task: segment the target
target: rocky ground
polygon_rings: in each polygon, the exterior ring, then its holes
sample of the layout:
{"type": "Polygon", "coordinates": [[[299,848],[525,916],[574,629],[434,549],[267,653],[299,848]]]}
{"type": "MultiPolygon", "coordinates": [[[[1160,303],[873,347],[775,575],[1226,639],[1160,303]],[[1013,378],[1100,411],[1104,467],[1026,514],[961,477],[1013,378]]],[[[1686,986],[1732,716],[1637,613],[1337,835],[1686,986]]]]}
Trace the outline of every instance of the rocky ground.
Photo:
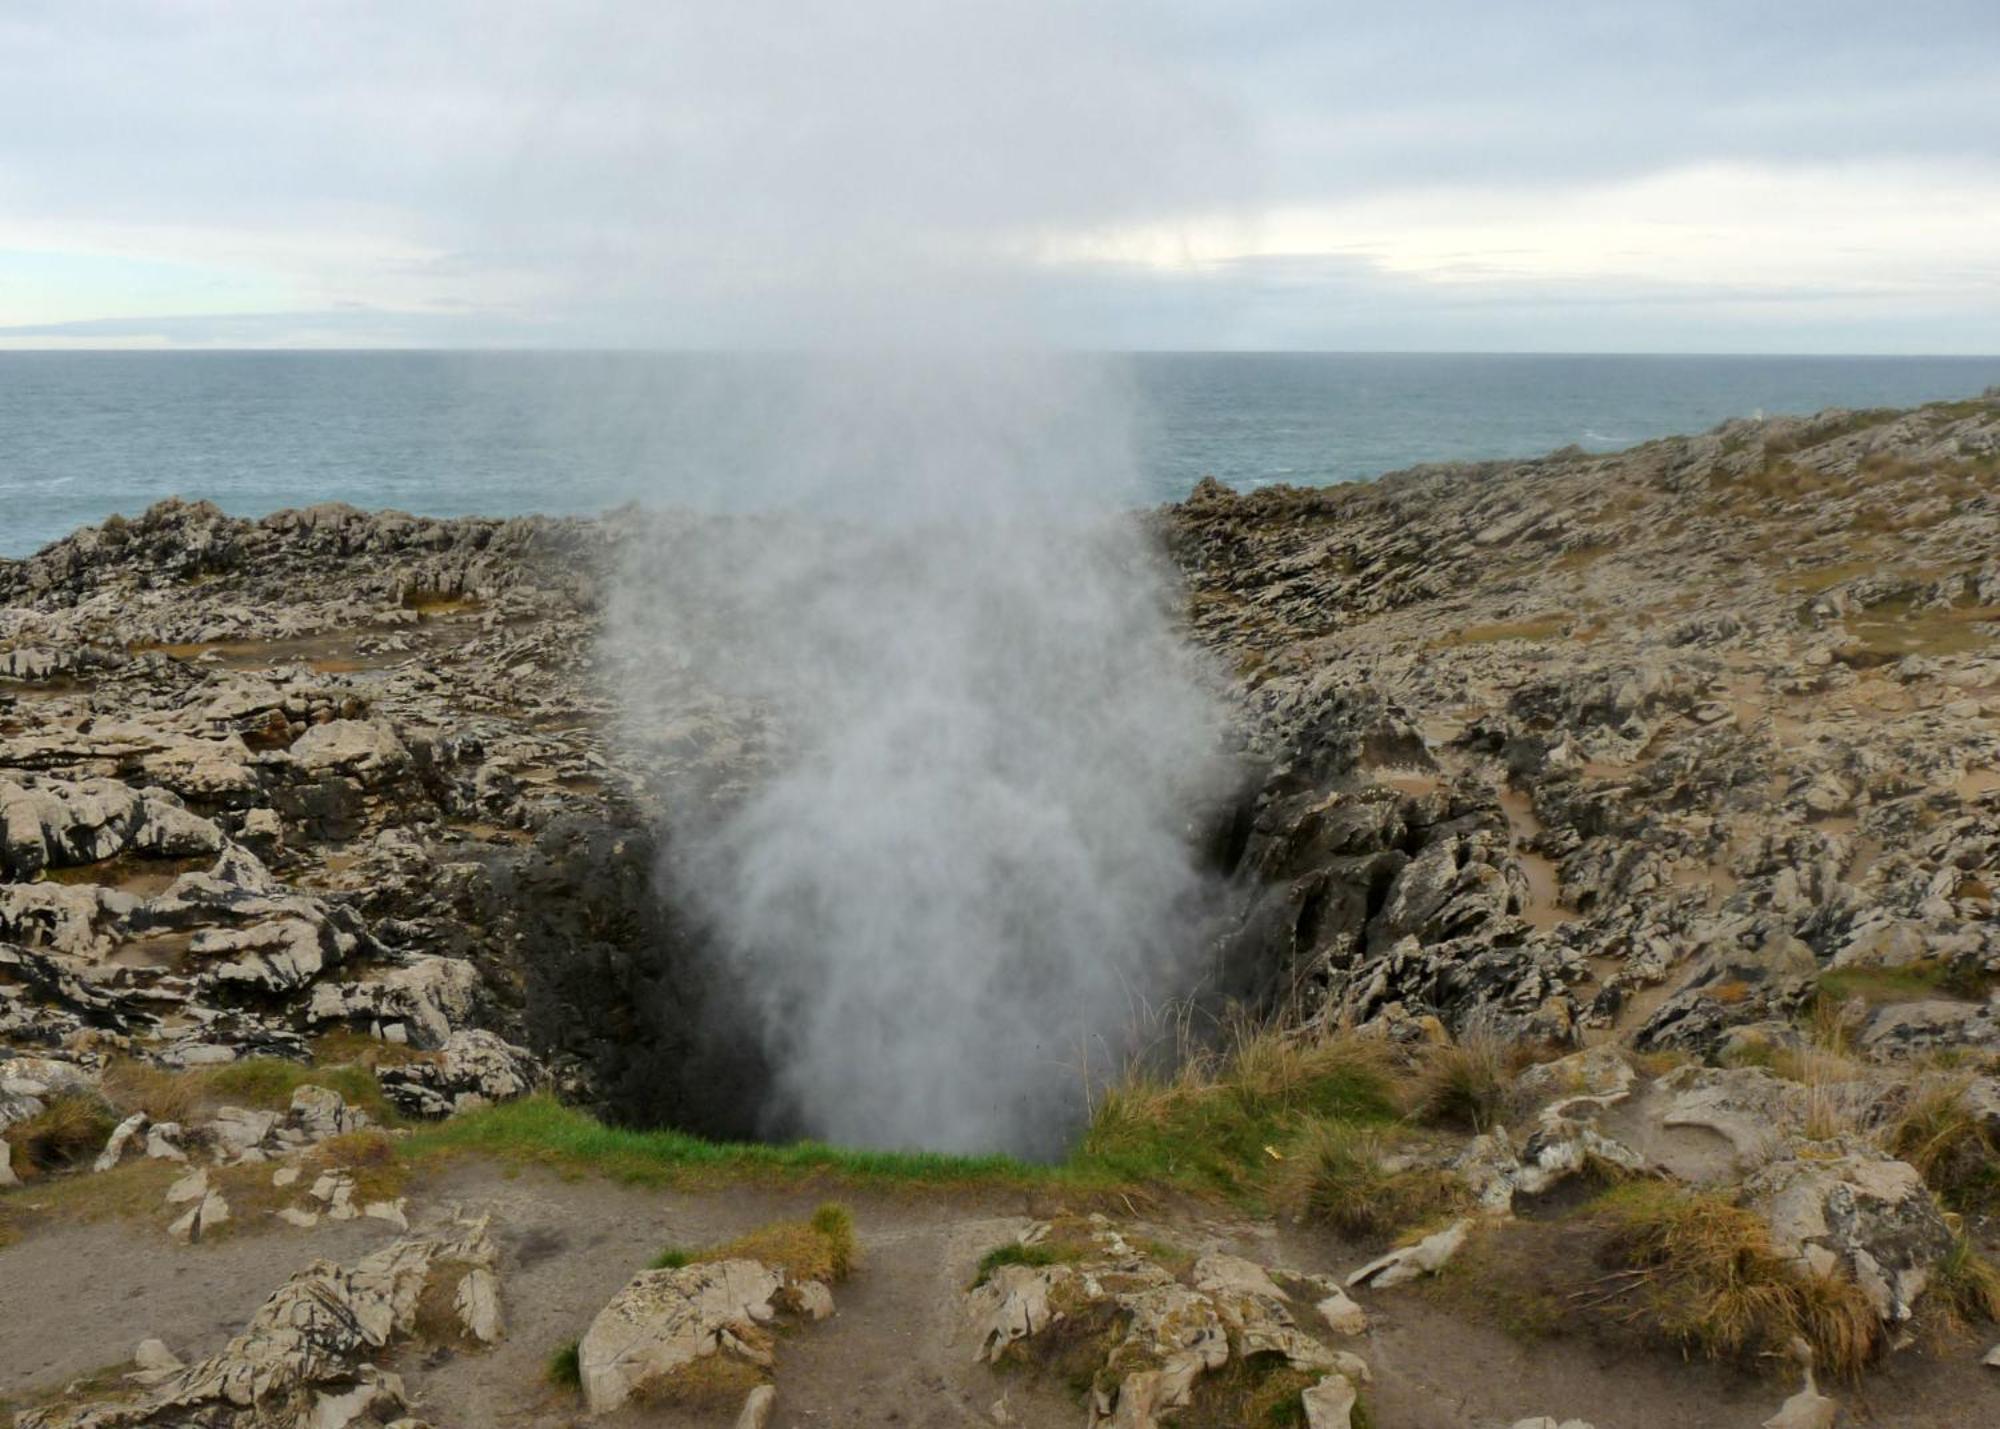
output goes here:
{"type": "Polygon", "coordinates": [[[697,702],[672,728],[620,729],[601,629],[619,561],[700,535],[696,524],[642,520],[432,520],[328,506],[247,521],[173,501],[0,566],[0,1138],[0,1388],[32,1424],[561,1423],[594,1409],[639,1422],[1224,1424],[1268,1413],[1383,1424],[1703,1425],[1834,1422],[1984,1425],[2000,1414],[1978,1273],[2000,1197],[2000,399],[1914,410],[1742,423],[1617,454],[1415,470],[1352,488],[1234,495],[1211,484],[1152,518],[1188,582],[1190,623],[1235,700],[1252,788],[1217,852],[1236,895],[1213,960],[1215,987],[1283,1027],[1288,1047],[1379,1046],[1389,1082],[1459,1084],[1458,1100],[1402,1096],[1362,1158],[1384,1189],[1430,1175],[1443,1190],[1406,1222],[1317,1213],[1249,1174],[1227,1209],[1182,1185],[1091,1194],[966,1188],[859,1202],[859,1265],[848,1280],[735,1239],[812,1210],[808,1193],[513,1183],[482,1157],[406,1166],[410,1128],[540,1090],[618,1117],[740,1134],[757,1057],[715,1033],[687,930],[654,892],[661,788],[688,769],[755,770],[755,722],[697,702]],[[1673,1278],[1605,1228],[1638,1199],[1590,1199],[1619,1179],[1742,1215],[1760,1256],[1810,1290],[1801,1355],[1762,1326],[1725,1352],[1631,1290],[1673,1278]],[[1520,1336],[1522,1264],[1569,1254],[1579,1275],[1538,1289],[1535,1334],[1520,1336]],[[33,1287],[83,1271],[87,1314],[33,1315],[33,1287]],[[544,1382],[547,1356],[574,1337],[582,1397],[544,1382]],[[632,1277],[665,1242],[723,1250],[632,1277]],[[1837,1322],[1868,1369],[1828,1375],[1837,1322]]]}

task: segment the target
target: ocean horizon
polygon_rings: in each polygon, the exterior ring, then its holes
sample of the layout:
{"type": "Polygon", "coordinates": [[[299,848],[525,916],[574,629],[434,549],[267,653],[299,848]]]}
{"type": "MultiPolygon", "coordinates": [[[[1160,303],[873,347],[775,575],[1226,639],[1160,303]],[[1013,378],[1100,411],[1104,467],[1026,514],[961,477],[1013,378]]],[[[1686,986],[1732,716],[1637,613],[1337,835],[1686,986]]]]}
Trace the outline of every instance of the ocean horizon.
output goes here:
{"type": "MultiPolygon", "coordinates": [[[[207,500],[238,516],[329,501],[439,515],[590,514],[633,501],[737,509],[770,496],[762,469],[772,453],[744,449],[746,391],[782,409],[812,364],[839,360],[804,355],[540,350],[0,351],[0,556],[19,557],[116,512],[129,516],[168,496],[207,500]],[[723,421],[713,397],[726,386],[736,407],[723,421]]],[[[2000,382],[2000,356],[1789,356],[1491,353],[1150,352],[1059,355],[1054,361],[1115,365],[1129,401],[1132,505],[1179,500],[1206,474],[1236,488],[1359,481],[1425,462],[1528,458],[1570,445],[1607,452],[1747,416],[1903,406],[1974,396],[2000,382]]]]}

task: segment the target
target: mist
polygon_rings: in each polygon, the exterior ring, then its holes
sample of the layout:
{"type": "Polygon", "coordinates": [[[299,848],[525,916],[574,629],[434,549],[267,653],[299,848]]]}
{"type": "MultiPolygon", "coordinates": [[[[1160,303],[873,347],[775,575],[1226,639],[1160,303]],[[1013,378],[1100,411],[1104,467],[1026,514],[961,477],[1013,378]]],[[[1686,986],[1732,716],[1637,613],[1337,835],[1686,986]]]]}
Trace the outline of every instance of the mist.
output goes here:
{"type": "Polygon", "coordinates": [[[672,539],[638,545],[610,625],[629,715],[727,746],[748,773],[715,788],[716,760],[699,759],[669,789],[663,894],[695,922],[772,1074],[762,1129],[858,1144],[1055,1155],[1075,1130],[1087,1076],[1114,1068],[1147,1032],[1153,1011],[1199,977],[1201,914],[1212,891],[1196,859],[1196,826],[1221,787],[1220,720],[1196,657],[1175,632],[1176,592],[1138,515],[1121,507],[1134,479],[1132,393],[1118,362],[1019,351],[936,350],[830,358],[767,388],[776,407],[760,444],[767,490],[789,474],[794,499],[773,512],[671,525],[672,539]]]}

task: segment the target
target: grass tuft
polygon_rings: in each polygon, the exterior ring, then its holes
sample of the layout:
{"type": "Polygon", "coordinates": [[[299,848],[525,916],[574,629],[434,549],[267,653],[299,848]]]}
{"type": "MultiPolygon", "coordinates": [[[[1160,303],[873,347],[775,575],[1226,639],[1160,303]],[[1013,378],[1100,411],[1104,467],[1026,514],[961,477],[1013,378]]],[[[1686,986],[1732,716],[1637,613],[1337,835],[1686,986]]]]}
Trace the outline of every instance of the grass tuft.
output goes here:
{"type": "Polygon", "coordinates": [[[580,1342],[573,1339],[560,1346],[552,1352],[545,1366],[544,1375],[547,1382],[557,1388],[572,1391],[581,1391],[580,1342]]]}
{"type": "Polygon", "coordinates": [[[1640,1297],[1645,1319],[1668,1337],[1717,1359],[1784,1351],[1796,1335],[1814,1349],[1817,1364],[1833,1375],[1853,1379],[1876,1350],[1881,1325],[1861,1289],[1847,1280],[1802,1275],[1773,1248],[1761,1217],[1719,1196],[1690,1192],[1660,1182],[1633,1182],[1610,1191],[1597,1205],[1611,1232],[1608,1250],[1629,1277],[1628,1289],[1640,1297]]]}
{"type": "Polygon", "coordinates": [[[1354,1239],[1394,1236],[1408,1228],[1454,1214],[1465,1207],[1467,1196],[1460,1180],[1443,1167],[1408,1167],[1391,1171],[1387,1165],[1393,1143],[1382,1130],[1331,1120],[1316,1120],[1308,1124],[1292,1144],[1284,1172],[1285,1197],[1304,1218],[1354,1239]]]}
{"type": "Polygon", "coordinates": [[[2000,1270],[1978,1253],[1966,1235],[1957,1234],[1950,1248],[1933,1269],[1928,1299],[1931,1307],[1943,1320],[1943,1328],[1949,1331],[1961,1331],[1974,1325],[2000,1320],[2000,1270]]]}
{"type": "Polygon", "coordinates": [[[794,1280],[815,1280],[831,1283],[845,1279],[858,1261],[852,1218],[846,1207],[829,1202],[816,1210],[810,1220],[777,1222],[752,1231],[725,1244],[688,1257],[684,1263],[697,1263],[739,1258],[752,1259],[781,1270],[794,1280]]]}
{"type": "Polygon", "coordinates": [[[1391,1053],[1382,1042],[1345,1033],[1304,1041],[1265,1031],[1245,1035],[1228,1054],[1190,1057],[1171,1081],[1135,1074],[1103,1094],[1076,1160],[1139,1181],[1176,1182],[1237,1195],[1258,1192],[1284,1157],[1278,1148],[1310,1119],[1386,1123],[1395,1117],[1390,1095],[1391,1053]]]}
{"type": "Polygon", "coordinates": [[[8,1126],[2,1146],[11,1148],[13,1170],[25,1180],[71,1168],[93,1157],[103,1148],[118,1120],[97,1096],[81,1092],[63,1092],[50,1095],[40,1113],[8,1126]]]}
{"type": "Polygon", "coordinates": [[[2000,1146],[1964,1101],[1965,1078],[1949,1078],[1920,1086],[1898,1116],[1883,1129],[1882,1139],[1888,1152],[1915,1167],[1946,1207],[1963,1214],[2000,1214],[2000,1146]]]}
{"type": "Polygon", "coordinates": [[[679,1269],[692,1263],[697,1253],[684,1250],[678,1247],[669,1246],[660,1250],[648,1264],[647,1268],[656,1270],[679,1269]]]}
{"type": "Polygon", "coordinates": [[[1477,1133],[1485,1132],[1497,1123],[1508,1102],[1514,1078],[1511,1045],[1488,1031],[1469,1029],[1456,1042],[1427,1051],[1413,1090],[1411,1111],[1419,1120],[1477,1133]]]}
{"type": "Polygon", "coordinates": [[[1078,1258],[1078,1248],[1050,1241],[1034,1244],[1008,1242],[987,1252],[978,1263],[970,1289],[985,1284],[1000,1267],[1011,1265],[1043,1267],[1069,1262],[1078,1258]]]}

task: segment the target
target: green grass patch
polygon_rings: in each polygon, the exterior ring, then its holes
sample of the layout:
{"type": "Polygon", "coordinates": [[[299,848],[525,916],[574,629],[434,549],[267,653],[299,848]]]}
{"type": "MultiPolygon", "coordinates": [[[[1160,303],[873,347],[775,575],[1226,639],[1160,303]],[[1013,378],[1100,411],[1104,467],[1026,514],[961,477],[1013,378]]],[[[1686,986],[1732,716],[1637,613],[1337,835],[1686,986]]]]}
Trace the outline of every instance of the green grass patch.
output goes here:
{"type": "Polygon", "coordinates": [[[989,1184],[1030,1186],[1064,1182],[1110,1188],[1109,1178],[1094,1178],[1069,1167],[1038,1166],[1005,1156],[959,1156],[933,1152],[854,1149],[807,1141],[784,1144],[714,1142],[670,1129],[641,1130],[610,1126],[545,1094],[538,1094],[420,1128],[403,1141],[406,1154],[416,1157],[467,1152],[544,1165],[560,1171],[592,1172],[634,1184],[668,1186],[744,1176],[790,1178],[815,1175],[856,1184],[907,1184],[944,1187],[989,1184]]]}
{"type": "Polygon", "coordinates": [[[580,1344],[579,1340],[571,1340],[557,1348],[550,1356],[545,1365],[544,1376],[547,1382],[557,1388],[574,1392],[581,1390],[580,1344]]]}
{"type": "Polygon", "coordinates": [[[1855,998],[1874,1004],[1947,997],[1983,999],[1989,989],[1990,979],[1978,970],[1964,970],[1931,959],[1896,967],[1855,967],[1827,969],[1818,976],[1817,987],[1820,998],[1843,1003],[1855,998]]]}
{"type": "Polygon", "coordinates": [[[1042,1267],[1071,1262],[1079,1258],[1080,1250],[1071,1246],[1048,1242],[1029,1244],[1010,1242],[994,1248],[980,1258],[971,1287],[975,1288],[987,1282],[995,1271],[1004,1266],[1015,1265],[1042,1267]]]}
{"type": "Polygon", "coordinates": [[[807,1221],[780,1221],[756,1229],[731,1241],[689,1257],[688,1263],[712,1262],[733,1259],[750,1259],[785,1272],[794,1279],[833,1283],[845,1279],[857,1262],[857,1248],[851,1212],[835,1202],[821,1205],[807,1221]]]}
{"type": "Polygon", "coordinates": [[[1136,1077],[1105,1093],[1074,1160],[1079,1166],[1101,1168],[1129,1181],[1175,1184],[1256,1199],[1286,1158],[1283,1148],[1310,1120],[1384,1124],[1395,1119],[1387,1051],[1379,1042],[1343,1036],[1305,1043],[1262,1032],[1244,1040],[1230,1053],[1213,1059],[1191,1059],[1171,1082],[1136,1077]]]}
{"type": "Polygon", "coordinates": [[[663,1249],[648,1262],[647,1268],[656,1270],[677,1269],[683,1268],[693,1262],[697,1254],[678,1247],[670,1246],[663,1249]]]}
{"type": "Polygon", "coordinates": [[[272,1110],[286,1110],[298,1086],[317,1085],[338,1092],[348,1104],[366,1111],[376,1121],[386,1124],[400,1124],[404,1118],[386,1098],[372,1070],[363,1065],[312,1065],[275,1058],[252,1058],[201,1070],[193,1074],[201,1091],[213,1100],[272,1110]]]}

